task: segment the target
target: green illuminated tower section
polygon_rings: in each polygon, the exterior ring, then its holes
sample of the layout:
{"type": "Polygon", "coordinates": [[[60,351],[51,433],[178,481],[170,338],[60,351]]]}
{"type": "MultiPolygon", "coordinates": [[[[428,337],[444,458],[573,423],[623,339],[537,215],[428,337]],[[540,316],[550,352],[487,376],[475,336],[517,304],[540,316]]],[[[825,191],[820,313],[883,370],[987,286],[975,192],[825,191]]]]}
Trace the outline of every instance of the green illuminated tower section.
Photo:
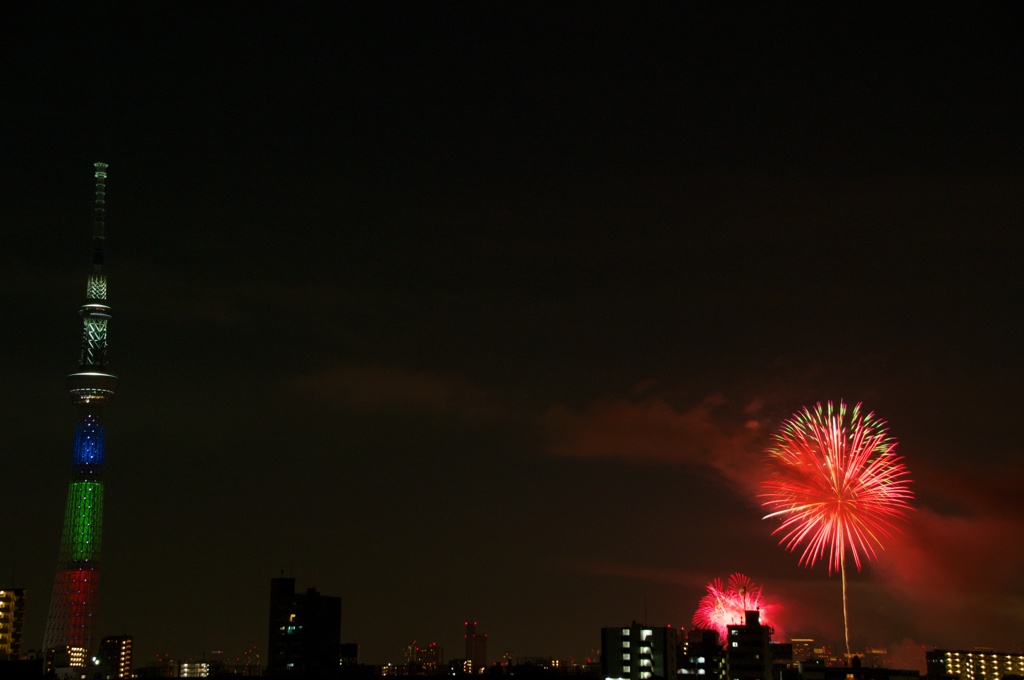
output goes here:
{"type": "Polygon", "coordinates": [[[71,481],[69,486],[56,575],[44,641],[44,649],[60,658],[56,665],[83,666],[87,654],[92,648],[98,590],[103,505],[104,419],[106,408],[116,389],[118,379],[107,371],[107,328],[110,316],[104,258],[107,163],[95,163],[95,212],[92,245],[92,262],[87,281],[86,302],[80,309],[83,325],[80,369],[66,378],[76,415],[71,481]]]}

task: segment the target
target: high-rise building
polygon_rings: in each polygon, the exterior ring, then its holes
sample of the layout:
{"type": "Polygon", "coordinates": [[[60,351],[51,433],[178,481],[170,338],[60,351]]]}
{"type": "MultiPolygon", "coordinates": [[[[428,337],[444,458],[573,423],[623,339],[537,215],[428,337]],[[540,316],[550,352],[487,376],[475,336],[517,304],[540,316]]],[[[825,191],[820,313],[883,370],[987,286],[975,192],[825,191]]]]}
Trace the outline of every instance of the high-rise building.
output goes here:
{"type": "Polygon", "coordinates": [[[271,578],[268,653],[268,675],[292,675],[306,677],[321,676],[337,672],[340,664],[341,598],[321,595],[315,588],[308,588],[304,594],[296,594],[294,578],[271,578]]]}
{"type": "Polygon", "coordinates": [[[97,604],[103,504],[103,474],[105,447],[104,417],[107,405],[117,389],[118,379],[107,371],[107,327],[111,314],[108,306],[104,248],[105,240],[106,163],[95,163],[95,200],[91,268],[87,278],[86,300],[80,309],[83,325],[79,370],[67,376],[67,384],[76,414],[71,480],[69,486],[56,575],[44,640],[44,648],[54,665],[83,666],[86,652],[92,647],[97,604]]]}
{"type": "Polygon", "coordinates": [[[770,640],[772,629],[760,623],[760,615],[758,611],[746,611],[744,625],[728,625],[725,649],[726,659],[726,676],[728,680],[771,680],[772,661],[771,656],[770,640]]]}
{"type": "Polygon", "coordinates": [[[684,675],[691,675],[704,676],[703,680],[724,680],[725,668],[725,658],[718,631],[709,629],[694,628],[687,632],[685,650],[685,656],[679,660],[679,674],[684,675]]]}
{"type": "Polygon", "coordinates": [[[652,628],[633,622],[629,627],[611,628],[602,628],[601,669],[603,679],[646,680],[657,678],[675,679],[677,673],[677,654],[679,646],[678,630],[671,628],[652,628]]]}
{"type": "Polygon", "coordinates": [[[21,654],[25,605],[25,590],[21,588],[0,590],[0,660],[20,660],[21,654]]]}
{"type": "Polygon", "coordinates": [[[990,650],[948,650],[936,649],[926,652],[927,677],[931,680],[948,680],[953,677],[962,680],[999,680],[1006,676],[1024,676],[1024,653],[995,652],[990,650]]]}
{"type": "Polygon", "coordinates": [[[99,659],[106,672],[105,677],[109,680],[132,677],[132,655],[133,639],[131,635],[105,636],[101,641],[98,654],[99,659]]]}
{"type": "Polygon", "coordinates": [[[799,678],[799,664],[793,661],[793,645],[789,642],[770,642],[770,651],[771,677],[775,680],[787,680],[799,678]]]}
{"type": "Polygon", "coordinates": [[[483,671],[487,666],[487,634],[481,634],[476,632],[477,622],[467,622],[464,623],[465,629],[465,660],[470,663],[472,672],[479,673],[483,671]]]}

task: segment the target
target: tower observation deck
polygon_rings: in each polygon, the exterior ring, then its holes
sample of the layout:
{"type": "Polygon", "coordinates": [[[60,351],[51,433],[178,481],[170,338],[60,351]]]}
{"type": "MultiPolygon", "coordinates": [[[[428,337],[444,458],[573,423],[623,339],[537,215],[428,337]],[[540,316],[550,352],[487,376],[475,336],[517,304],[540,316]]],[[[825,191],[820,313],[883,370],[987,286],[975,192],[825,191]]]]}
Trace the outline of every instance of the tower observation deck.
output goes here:
{"type": "Polygon", "coordinates": [[[92,649],[98,591],[103,503],[103,475],[105,444],[104,418],[107,405],[115,393],[118,378],[107,371],[107,328],[111,313],[107,300],[107,285],[105,267],[105,211],[107,163],[95,163],[95,200],[91,267],[87,278],[86,299],[80,309],[83,325],[79,370],[67,376],[67,385],[76,414],[71,473],[56,574],[44,640],[49,666],[83,666],[87,655],[92,649]]]}

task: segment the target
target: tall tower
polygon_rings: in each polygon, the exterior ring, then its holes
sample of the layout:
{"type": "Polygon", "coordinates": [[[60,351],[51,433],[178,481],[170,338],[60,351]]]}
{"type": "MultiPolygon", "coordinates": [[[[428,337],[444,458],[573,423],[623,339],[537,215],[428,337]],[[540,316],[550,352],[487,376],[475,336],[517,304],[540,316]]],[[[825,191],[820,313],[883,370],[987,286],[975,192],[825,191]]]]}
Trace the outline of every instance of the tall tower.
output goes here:
{"type": "Polygon", "coordinates": [[[465,631],[465,655],[466,661],[470,664],[472,672],[476,674],[482,673],[487,667],[487,634],[478,634],[476,630],[477,622],[464,621],[465,631]]]}
{"type": "Polygon", "coordinates": [[[67,376],[67,384],[76,415],[71,478],[69,486],[56,575],[44,640],[44,648],[56,666],[81,666],[92,646],[98,590],[103,501],[104,419],[107,404],[115,393],[118,379],[107,371],[107,327],[110,317],[104,259],[106,163],[95,163],[95,199],[91,270],[87,279],[86,300],[80,309],[83,325],[82,341],[79,370],[67,376]]]}

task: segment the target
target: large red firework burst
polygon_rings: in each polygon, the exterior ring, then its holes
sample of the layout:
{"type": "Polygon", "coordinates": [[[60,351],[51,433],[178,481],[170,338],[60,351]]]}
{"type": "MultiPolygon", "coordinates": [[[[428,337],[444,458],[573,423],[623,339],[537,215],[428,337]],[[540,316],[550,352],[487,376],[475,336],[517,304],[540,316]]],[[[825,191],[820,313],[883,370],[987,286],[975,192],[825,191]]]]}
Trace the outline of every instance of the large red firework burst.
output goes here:
{"type": "Polygon", "coordinates": [[[791,551],[803,546],[800,563],[812,567],[818,559],[827,558],[829,574],[839,570],[842,576],[844,623],[847,652],[849,656],[845,561],[849,551],[859,571],[862,557],[874,559],[884,540],[896,530],[895,520],[904,519],[913,497],[908,470],[895,451],[897,441],[889,435],[885,422],[871,413],[863,414],[859,403],[851,409],[841,400],[837,406],[817,404],[813,409],[805,408],[783,423],[767,455],[768,477],[763,484],[762,505],[771,511],[764,519],[777,518],[782,521],[773,533],[782,535],[780,543],[791,551]]]}
{"type": "Polygon", "coordinates": [[[884,539],[895,530],[894,520],[903,518],[913,497],[907,469],[895,452],[896,440],[888,434],[885,422],[871,413],[863,415],[859,403],[851,409],[840,400],[838,406],[817,404],[813,409],[805,408],[783,423],[768,454],[768,479],[763,483],[762,505],[771,511],[765,518],[781,518],[781,523],[773,533],[783,533],[781,544],[791,551],[805,545],[799,563],[810,566],[827,555],[829,572],[841,570],[846,552],[851,554],[859,570],[862,556],[874,558],[884,539]]]}
{"type": "Polygon", "coordinates": [[[751,610],[759,610],[761,623],[765,625],[773,625],[770,614],[776,607],[765,602],[762,593],[761,587],[754,584],[751,579],[740,573],[735,573],[729,577],[728,586],[724,587],[721,580],[716,578],[707,587],[707,594],[701,599],[693,616],[693,623],[695,627],[717,631],[723,640],[727,637],[727,625],[742,625],[745,621],[745,612],[751,610]]]}

